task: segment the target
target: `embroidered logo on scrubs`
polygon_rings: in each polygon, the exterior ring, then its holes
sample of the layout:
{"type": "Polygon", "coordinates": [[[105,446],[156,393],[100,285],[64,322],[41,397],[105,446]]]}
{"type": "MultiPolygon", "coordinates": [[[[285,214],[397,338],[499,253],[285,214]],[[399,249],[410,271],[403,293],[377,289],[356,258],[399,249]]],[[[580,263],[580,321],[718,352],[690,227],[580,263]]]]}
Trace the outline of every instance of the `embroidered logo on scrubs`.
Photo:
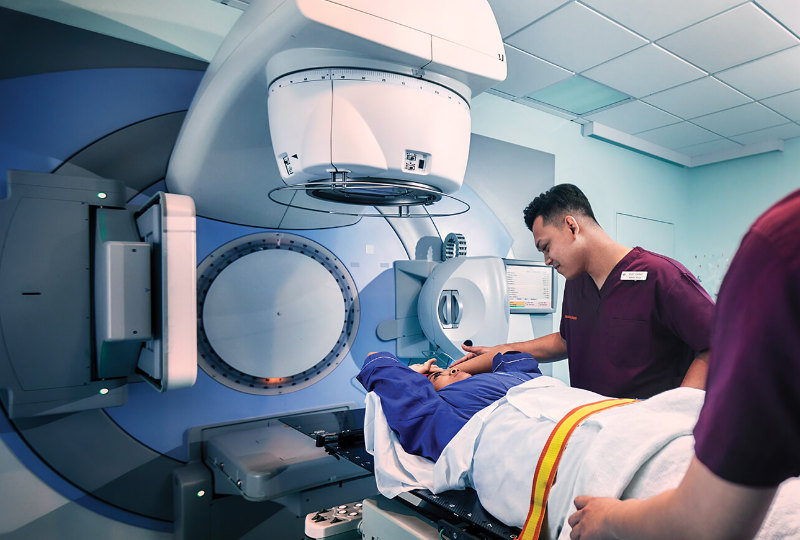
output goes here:
{"type": "Polygon", "coordinates": [[[573,320],[577,320],[577,316],[568,315],[564,315],[564,318],[573,320]]]}

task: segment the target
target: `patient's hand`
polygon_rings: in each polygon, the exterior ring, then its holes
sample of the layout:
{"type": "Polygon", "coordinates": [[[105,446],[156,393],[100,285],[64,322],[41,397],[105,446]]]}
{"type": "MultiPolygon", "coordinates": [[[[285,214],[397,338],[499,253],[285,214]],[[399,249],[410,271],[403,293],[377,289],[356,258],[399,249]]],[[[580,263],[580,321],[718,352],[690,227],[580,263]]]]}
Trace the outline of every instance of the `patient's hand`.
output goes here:
{"type": "Polygon", "coordinates": [[[413,370],[424,375],[429,373],[433,370],[434,371],[438,371],[441,369],[434,365],[436,359],[428,359],[425,363],[419,364],[409,364],[408,367],[413,370]]]}

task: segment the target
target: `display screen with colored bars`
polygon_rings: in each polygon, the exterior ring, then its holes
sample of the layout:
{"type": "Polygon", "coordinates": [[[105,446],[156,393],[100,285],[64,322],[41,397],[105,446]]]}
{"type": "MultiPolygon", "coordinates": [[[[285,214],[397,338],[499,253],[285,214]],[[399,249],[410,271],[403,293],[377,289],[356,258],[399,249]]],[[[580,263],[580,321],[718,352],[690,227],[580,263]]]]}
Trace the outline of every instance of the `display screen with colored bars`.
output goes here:
{"type": "Polygon", "coordinates": [[[555,311],[556,288],[555,269],[540,262],[509,259],[504,259],[506,267],[506,276],[510,313],[526,313],[530,314],[545,313],[551,313],[555,311]]]}

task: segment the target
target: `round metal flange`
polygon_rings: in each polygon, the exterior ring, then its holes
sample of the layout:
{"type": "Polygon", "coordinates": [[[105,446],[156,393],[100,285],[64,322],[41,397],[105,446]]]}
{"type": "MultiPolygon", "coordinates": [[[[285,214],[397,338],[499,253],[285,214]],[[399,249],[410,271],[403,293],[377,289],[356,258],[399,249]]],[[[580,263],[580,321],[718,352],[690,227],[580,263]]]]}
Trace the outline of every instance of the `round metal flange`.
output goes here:
{"type": "Polygon", "coordinates": [[[347,269],[335,255],[319,244],[301,236],[286,233],[266,232],[241,237],[218,248],[204,259],[198,267],[198,364],[210,376],[222,384],[242,392],[266,395],[282,394],[305,388],[326,376],[345,358],[355,338],[359,322],[360,308],[356,286],[347,269]]]}

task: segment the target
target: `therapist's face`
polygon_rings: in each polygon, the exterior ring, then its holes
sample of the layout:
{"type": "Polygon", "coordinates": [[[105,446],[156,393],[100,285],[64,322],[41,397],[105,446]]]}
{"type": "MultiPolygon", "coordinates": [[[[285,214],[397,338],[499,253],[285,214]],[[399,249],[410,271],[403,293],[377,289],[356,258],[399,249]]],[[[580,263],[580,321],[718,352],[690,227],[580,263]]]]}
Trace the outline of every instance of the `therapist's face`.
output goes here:
{"type": "Polygon", "coordinates": [[[427,376],[432,383],[436,391],[438,391],[452,383],[468,378],[472,375],[457,368],[449,368],[431,372],[427,376]]]}
{"type": "Polygon", "coordinates": [[[552,266],[568,280],[581,275],[584,271],[576,241],[579,228],[576,220],[571,216],[567,216],[554,225],[545,222],[540,215],[533,222],[532,231],[536,248],[544,255],[545,263],[552,266]]]}

